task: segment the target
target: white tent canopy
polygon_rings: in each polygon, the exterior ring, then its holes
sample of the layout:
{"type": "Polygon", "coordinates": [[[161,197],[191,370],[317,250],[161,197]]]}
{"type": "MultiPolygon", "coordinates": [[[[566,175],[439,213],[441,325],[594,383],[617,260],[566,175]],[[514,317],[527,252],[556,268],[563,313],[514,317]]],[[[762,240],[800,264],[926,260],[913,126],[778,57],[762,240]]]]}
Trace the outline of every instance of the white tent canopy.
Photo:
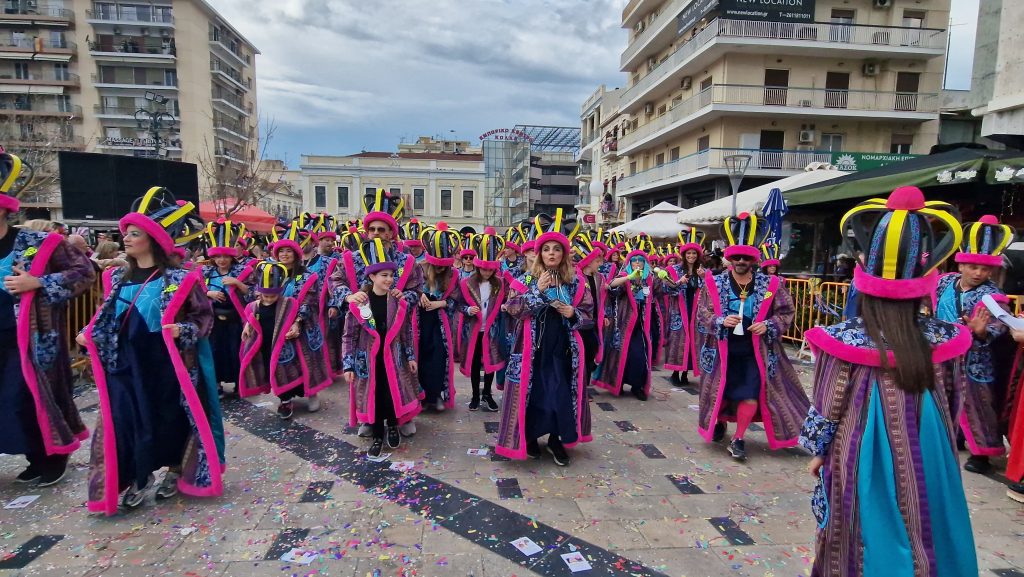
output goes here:
{"type": "MultiPolygon", "coordinates": [[[[736,196],[737,213],[754,212],[760,213],[761,208],[767,200],[770,192],[773,188],[779,188],[782,192],[846,175],[850,173],[830,168],[809,170],[796,175],[740,192],[736,196]]],[[[728,196],[676,213],[677,223],[702,226],[719,223],[732,214],[732,197],[728,196]]]]}
{"type": "Polygon", "coordinates": [[[678,233],[689,228],[680,224],[676,219],[676,215],[684,209],[667,202],[663,202],[644,212],[640,218],[630,221],[612,229],[612,232],[621,232],[630,237],[636,236],[642,232],[654,238],[676,238],[678,233]]]}

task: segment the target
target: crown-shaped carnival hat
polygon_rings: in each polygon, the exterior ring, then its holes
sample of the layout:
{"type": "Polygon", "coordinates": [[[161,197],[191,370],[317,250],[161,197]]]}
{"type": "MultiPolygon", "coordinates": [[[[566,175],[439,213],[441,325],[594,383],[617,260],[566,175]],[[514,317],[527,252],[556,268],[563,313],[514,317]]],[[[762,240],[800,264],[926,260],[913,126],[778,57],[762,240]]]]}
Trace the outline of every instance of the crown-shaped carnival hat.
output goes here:
{"type": "Polygon", "coordinates": [[[288,248],[294,251],[297,258],[301,258],[305,248],[309,242],[311,237],[311,232],[305,226],[308,221],[305,215],[300,215],[288,223],[277,226],[272,230],[273,240],[271,247],[271,252],[275,259],[281,249],[288,248]]]}
{"type": "Polygon", "coordinates": [[[425,228],[416,218],[412,218],[405,225],[400,228],[399,236],[406,248],[415,247],[422,247],[421,235],[425,228]]]}
{"type": "Polygon", "coordinates": [[[599,242],[591,240],[590,235],[578,234],[573,239],[571,243],[571,251],[579,270],[586,268],[591,263],[599,257],[604,258],[605,251],[599,246],[599,242]]]}
{"type": "Polygon", "coordinates": [[[535,243],[535,250],[539,251],[543,245],[552,240],[561,244],[565,253],[569,253],[571,248],[570,243],[580,230],[580,224],[575,217],[565,217],[562,208],[557,208],[554,217],[548,217],[546,225],[541,217],[546,215],[539,215],[535,220],[535,227],[539,233],[535,243]]]}
{"type": "Polygon", "coordinates": [[[402,219],[404,208],[404,199],[399,195],[393,196],[383,188],[379,188],[374,192],[367,192],[363,199],[363,208],[367,213],[362,221],[364,229],[368,228],[369,223],[376,221],[384,221],[391,228],[394,235],[398,236],[400,228],[398,222],[402,219]]]}
{"type": "Polygon", "coordinates": [[[768,232],[767,222],[753,213],[744,212],[734,217],[726,217],[722,226],[723,237],[726,242],[726,247],[723,252],[724,258],[728,260],[736,256],[746,256],[758,261],[760,257],[759,248],[768,232]]]}
{"type": "Polygon", "coordinates": [[[975,264],[996,267],[1001,267],[1003,263],[1003,252],[1015,239],[1015,228],[1000,223],[995,215],[984,215],[976,222],[964,224],[962,245],[959,252],[955,255],[955,262],[966,264],[975,264]]]}
{"type": "Polygon", "coordinates": [[[246,233],[245,224],[234,224],[228,219],[218,219],[217,221],[208,223],[205,232],[205,237],[207,248],[207,257],[224,256],[237,257],[241,249],[239,245],[244,241],[246,233]]]}
{"type": "Polygon", "coordinates": [[[490,270],[498,270],[501,265],[500,260],[502,252],[505,247],[505,239],[496,233],[494,227],[486,227],[484,233],[473,235],[470,238],[470,243],[475,253],[473,263],[475,267],[490,270]]]}
{"type": "Polygon", "coordinates": [[[133,225],[145,232],[167,256],[174,254],[177,245],[187,243],[202,235],[203,229],[199,220],[192,214],[196,206],[190,202],[176,200],[171,192],[165,188],[157,186],[151,188],[141,197],[134,201],[130,212],[119,220],[119,229],[123,235],[129,225],[133,225]]]}
{"type": "Polygon", "coordinates": [[[760,265],[762,267],[773,266],[780,267],[780,246],[775,243],[762,243],[760,247],[761,260],[760,265]]]}
{"type": "Polygon", "coordinates": [[[689,250],[694,250],[703,255],[704,250],[703,246],[706,239],[706,234],[695,227],[691,227],[688,231],[682,231],[678,234],[679,244],[679,253],[685,256],[685,252],[689,250]]]}
{"type": "Polygon", "coordinates": [[[453,265],[456,257],[461,252],[461,237],[458,231],[450,229],[447,223],[442,221],[433,228],[425,229],[421,234],[420,238],[425,250],[425,259],[430,264],[441,267],[449,267],[453,265]]]}
{"type": "Polygon", "coordinates": [[[956,251],[962,238],[962,230],[956,207],[941,201],[925,201],[923,194],[917,187],[908,186],[895,189],[887,199],[870,199],[859,204],[846,213],[840,221],[840,230],[854,245],[852,250],[864,252],[866,265],[857,265],[854,271],[854,283],[858,291],[877,297],[898,300],[916,299],[932,294],[937,284],[939,265],[956,251]]]}
{"type": "Polygon", "coordinates": [[[339,248],[343,251],[350,251],[354,252],[358,251],[360,246],[363,242],[363,238],[356,226],[350,226],[348,229],[340,234],[338,242],[339,248]]]}
{"type": "Polygon", "coordinates": [[[518,254],[522,254],[522,246],[527,240],[526,235],[520,223],[514,226],[512,226],[507,229],[504,236],[506,248],[511,248],[518,254]]]}
{"type": "Polygon", "coordinates": [[[16,212],[20,209],[19,195],[27,186],[32,179],[33,169],[19,157],[6,152],[0,146],[0,209],[6,210],[11,213],[16,212]]]}
{"type": "Polygon", "coordinates": [[[377,273],[386,270],[396,271],[398,267],[396,263],[388,259],[388,253],[385,249],[384,243],[380,238],[366,240],[362,243],[359,249],[359,255],[365,266],[365,272],[367,275],[377,273]]]}
{"type": "Polygon", "coordinates": [[[282,294],[289,277],[289,273],[288,268],[284,265],[274,261],[266,260],[258,263],[254,270],[256,285],[255,290],[260,293],[269,294],[282,294]]]}

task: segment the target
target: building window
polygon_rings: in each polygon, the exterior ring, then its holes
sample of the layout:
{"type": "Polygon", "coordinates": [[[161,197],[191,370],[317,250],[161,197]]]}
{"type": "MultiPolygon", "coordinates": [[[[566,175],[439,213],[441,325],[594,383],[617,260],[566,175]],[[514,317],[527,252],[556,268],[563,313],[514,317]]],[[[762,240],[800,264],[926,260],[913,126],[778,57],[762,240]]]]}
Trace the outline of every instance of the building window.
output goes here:
{"type": "Polygon", "coordinates": [[[906,29],[902,31],[903,35],[901,45],[906,46],[919,46],[922,38],[922,29],[924,28],[926,12],[920,11],[905,10],[903,14],[902,26],[906,29]]]}
{"type": "Polygon", "coordinates": [[[413,188],[413,211],[421,211],[425,210],[425,190],[421,188],[413,188]]]}
{"type": "Polygon", "coordinates": [[[29,67],[27,62],[14,62],[15,72],[15,79],[25,80],[30,79],[29,67]]]}
{"type": "Polygon", "coordinates": [[[464,213],[472,214],[474,207],[474,190],[463,190],[463,209],[464,213]]]}
{"type": "Polygon", "coordinates": [[[440,202],[442,211],[452,211],[452,189],[441,189],[441,195],[440,202]]]}
{"type": "Polygon", "coordinates": [[[680,147],[675,147],[670,150],[670,161],[675,161],[679,159],[680,155],[680,147]]]}
{"type": "Polygon", "coordinates": [[[401,192],[402,192],[400,187],[390,187],[389,190],[390,195],[394,197],[395,196],[401,196],[401,192]]]}
{"type": "Polygon", "coordinates": [[[655,160],[655,164],[656,166],[660,166],[664,164],[665,157],[665,153],[660,153],[656,155],[655,160]]]}
{"type": "Polygon", "coordinates": [[[892,134],[891,138],[890,153],[893,154],[911,154],[911,149],[913,142],[913,134],[892,134]]]}
{"type": "Polygon", "coordinates": [[[316,208],[326,208],[326,185],[314,185],[315,203],[316,208]]]}
{"type": "Polygon", "coordinates": [[[632,161],[629,166],[630,170],[630,175],[635,175],[637,172],[637,163],[636,161],[632,161]]]}
{"type": "Polygon", "coordinates": [[[821,150],[832,152],[839,152],[843,150],[844,138],[844,134],[832,133],[823,133],[821,136],[821,150]]]}
{"type": "Polygon", "coordinates": [[[346,186],[337,186],[337,204],[340,209],[349,209],[349,188],[346,186]]]}
{"type": "Polygon", "coordinates": [[[698,140],[697,147],[698,152],[707,151],[710,147],[710,135],[701,136],[698,140]]]}

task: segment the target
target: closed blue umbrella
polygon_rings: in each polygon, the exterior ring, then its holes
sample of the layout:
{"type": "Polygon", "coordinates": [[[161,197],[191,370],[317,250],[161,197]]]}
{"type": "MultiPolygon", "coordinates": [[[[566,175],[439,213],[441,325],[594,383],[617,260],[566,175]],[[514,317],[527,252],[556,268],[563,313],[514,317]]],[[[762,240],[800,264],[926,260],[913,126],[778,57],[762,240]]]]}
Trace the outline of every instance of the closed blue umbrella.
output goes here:
{"type": "Polygon", "coordinates": [[[769,233],[764,244],[773,244],[781,246],[782,225],[785,216],[788,212],[788,206],[779,188],[772,188],[765,203],[762,208],[762,213],[768,223],[769,229],[769,233]]]}

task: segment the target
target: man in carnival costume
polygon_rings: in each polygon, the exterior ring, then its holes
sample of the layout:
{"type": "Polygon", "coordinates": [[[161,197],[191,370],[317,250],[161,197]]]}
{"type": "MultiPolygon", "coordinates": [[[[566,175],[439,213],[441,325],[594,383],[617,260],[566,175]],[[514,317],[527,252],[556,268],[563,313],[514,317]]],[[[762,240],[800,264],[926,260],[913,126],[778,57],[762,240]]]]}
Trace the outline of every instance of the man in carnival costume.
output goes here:
{"type": "Polygon", "coordinates": [[[16,477],[15,483],[53,485],[64,477],[69,457],[89,435],[72,398],[73,381],[66,342],[66,303],[93,284],[95,277],[93,266],[85,254],[69,246],[59,234],[11,228],[7,219],[21,208],[16,195],[31,179],[31,170],[19,158],[0,149],[0,278],[3,282],[0,286],[0,453],[26,456],[29,466],[16,477]]]}
{"type": "Polygon", "coordinates": [[[994,341],[1006,333],[1006,325],[992,317],[982,301],[983,297],[990,296],[998,303],[1007,304],[1008,300],[991,279],[994,272],[1002,266],[1002,252],[1014,239],[1014,231],[1010,226],[1000,224],[995,216],[985,215],[977,222],[964,225],[963,243],[955,258],[960,272],[941,276],[935,294],[935,316],[942,321],[964,324],[971,332],[973,339],[966,363],[968,383],[963,412],[957,418],[971,455],[963,467],[968,471],[985,475],[992,470],[989,457],[1004,454],[1003,436],[1000,424],[1000,413],[1004,405],[1005,383],[997,382],[996,360],[992,346],[994,341]]]}
{"type": "Polygon", "coordinates": [[[744,434],[751,422],[763,422],[769,448],[780,449],[795,446],[809,401],[783,348],[782,337],[792,322],[795,313],[792,299],[779,277],[753,270],[760,254],[757,248],[766,230],[765,223],[752,214],[742,213],[737,217],[728,217],[722,226],[727,245],[724,255],[732,267],[717,275],[707,271],[697,306],[699,359],[701,378],[698,431],[706,441],[721,441],[726,433],[726,421],[736,421],[737,427],[729,447],[730,454],[739,461],[746,458],[744,434]]]}

